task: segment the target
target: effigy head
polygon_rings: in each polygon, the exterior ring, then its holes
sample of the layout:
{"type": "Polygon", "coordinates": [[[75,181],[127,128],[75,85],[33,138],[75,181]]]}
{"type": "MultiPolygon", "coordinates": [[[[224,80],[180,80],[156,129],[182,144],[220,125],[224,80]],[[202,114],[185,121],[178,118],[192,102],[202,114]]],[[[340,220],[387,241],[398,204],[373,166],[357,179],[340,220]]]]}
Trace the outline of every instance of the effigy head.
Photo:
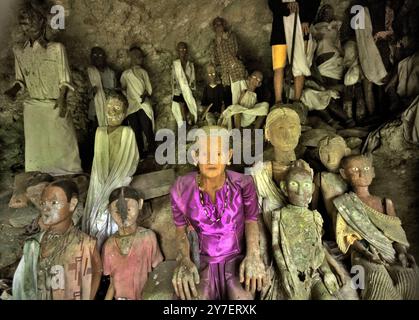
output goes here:
{"type": "Polygon", "coordinates": [[[301,134],[301,128],[300,119],[298,115],[294,110],[287,108],[277,108],[270,112],[267,117],[265,131],[265,137],[273,146],[281,151],[287,152],[292,151],[297,147],[301,134]]]}
{"type": "Polygon", "coordinates": [[[176,47],[177,52],[180,59],[186,59],[188,56],[189,50],[188,52],[188,47],[187,43],[183,42],[179,42],[176,47]]]}
{"type": "Polygon", "coordinates": [[[322,6],[321,6],[318,13],[318,22],[327,22],[329,23],[335,19],[335,14],[334,9],[330,4],[326,4],[322,6]]]}
{"type": "Polygon", "coordinates": [[[340,165],[341,160],[345,157],[351,155],[351,150],[347,146],[346,141],[340,136],[327,136],[319,141],[318,150],[320,160],[325,167],[331,172],[338,172],[340,165]]]}
{"type": "Polygon", "coordinates": [[[352,155],[342,159],[340,173],[343,178],[354,188],[359,187],[366,187],[370,186],[372,182],[375,177],[375,171],[373,165],[372,157],[365,155],[352,155]]]}
{"type": "Polygon", "coordinates": [[[227,29],[227,22],[224,18],[220,17],[216,17],[213,21],[212,25],[215,32],[218,34],[225,32],[227,29]]]}
{"type": "Polygon", "coordinates": [[[125,118],[128,107],[128,102],[125,96],[120,91],[114,90],[105,90],[106,100],[105,109],[107,121],[109,127],[117,127],[121,125],[125,118]]]}
{"type": "Polygon", "coordinates": [[[21,28],[24,35],[30,39],[35,40],[39,38],[44,35],[46,27],[47,20],[44,14],[37,8],[29,3],[26,3],[20,7],[19,12],[19,24],[21,28]]]}
{"type": "Polygon", "coordinates": [[[131,62],[132,65],[136,65],[140,66],[143,64],[145,55],[141,48],[137,46],[132,46],[129,51],[129,54],[131,62]]]}
{"type": "Polygon", "coordinates": [[[91,49],[90,57],[91,63],[94,66],[100,69],[104,69],[106,67],[107,63],[107,55],[104,49],[100,47],[96,46],[91,49]]]}
{"type": "Polygon", "coordinates": [[[249,84],[250,82],[250,87],[257,88],[258,88],[262,85],[263,81],[263,74],[261,71],[257,70],[256,70],[252,72],[252,73],[248,78],[249,84]]]}
{"type": "Polygon", "coordinates": [[[206,66],[206,73],[207,83],[211,84],[212,83],[216,83],[217,81],[217,76],[216,69],[214,65],[214,64],[211,63],[206,66]]]}
{"type": "Polygon", "coordinates": [[[77,186],[73,181],[65,179],[61,180],[57,180],[46,186],[42,193],[40,204],[41,214],[41,221],[43,226],[48,228],[58,224],[66,220],[71,220],[78,203],[78,198],[79,194],[77,186]]]}
{"type": "Polygon", "coordinates": [[[131,187],[121,187],[116,189],[110,194],[109,201],[109,210],[112,217],[115,222],[120,230],[136,225],[139,212],[142,208],[143,204],[143,200],[139,193],[135,189],[131,187]]]}
{"type": "Polygon", "coordinates": [[[202,175],[208,178],[214,178],[223,174],[233,155],[233,151],[230,147],[230,132],[225,128],[218,126],[205,126],[195,131],[195,143],[192,147],[191,151],[194,163],[199,167],[199,170],[202,175]]]}
{"type": "Polygon", "coordinates": [[[281,189],[287,197],[290,204],[300,207],[308,207],[311,202],[314,190],[313,175],[312,171],[309,171],[299,166],[295,166],[290,168],[286,176],[285,180],[280,183],[281,189]]]}

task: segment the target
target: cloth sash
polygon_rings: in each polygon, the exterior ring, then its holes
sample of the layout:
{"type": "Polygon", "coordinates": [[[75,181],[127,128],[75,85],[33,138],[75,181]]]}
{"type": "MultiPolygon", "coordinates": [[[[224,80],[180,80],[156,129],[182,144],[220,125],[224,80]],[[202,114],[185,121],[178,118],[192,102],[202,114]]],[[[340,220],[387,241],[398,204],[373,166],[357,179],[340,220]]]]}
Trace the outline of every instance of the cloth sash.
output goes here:
{"type": "Polygon", "coordinates": [[[329,59],[324,62],[320,65],[319,64],[318,69],[321,75],[330,78],[338,80],[341,80],[343,75],[343,59],[336,51],[333,56],[329,59]]]}
{"type": "Polygon", "coordinates": [[[359,60],[358,53],[357,45],[355,41],[349,41],[344,45],[344,50],[345,54],[343,63],[348,69],[344,77],[344,86],[351,86],[355,84],[361,80],[361,72],[359,60]]]}
{"type": "MultiPolygon", "coordinates": [[[[294,58],[293,67],[292,71],[294,76],[310,76],[311,74],[310,68],[312,63],[315,51],[315,43],[311,36],[308,42],[308,47],[306,52],[301,24],[299,15],[296,15],[297,21],[295,40],[294,58]]],[[[292,47],[293,31],[294,25],[295,13],[292,13],[288,16],[284,16],[283,18],[287,47],[288,58],[291,62],[292,47]]]]}
{"type": "Polygon", "coordinates": [[[359,57],[362,70],[365,76],[369,81],[379,85],[383,84],[382,80],[387,74],[386,70],[379,51],[373,38],[373,33],[371,19],[368,7],[364,7],[365,17],[365,28],[361,29],[355,29],[356,38],[358,47],[359,57]]]}
{"type": "MultiPolygon", "coordinates": [[[[190,113],[194,116],[194,123],[196,123],[198,118],[197,110],[198,110],[196,102],[191,89],[189,86],[187,78],[184,71],[182,67],[181,61],[178,59],[173,62],[174,69],[176,77],[179,83],[182,93],[184,99],[188,108],[190,113]]],[[[178,127],[182,127],[183,121],[187,120],[182,118],[182,113],[180,109],[180,104],[172,100],[172,112],[174,116],[177,123],[178,127]]]]}
{"type": "Polygon", "coordinates": [[[401,222],[399,218],[383,214],[376,212],[372,212],[373,209],[369,208],[357,197],[355,193],[351,192],[338,197],[332,201],[337,209],[339,214],[350,228],[352,228],[363,239],[364,239],[380,253],[385,261],[391,264],[395,262],[395,255],[396,253],[393,247],[393,242],[396,241],[408,246],[407,240],[403,230],[401,227],[401,222]],[[385,226],[382,220],[386,218],[388,226],[385,226]],[[391,231],[392,229],[396,231],[391,231]]]}
{"type": "Polygon", "coordinates": [[[101,76],[99,71],[96,67],[90,66],[87,70],[89,79],[92,87],[97,87],[97,93],[95,94],[94,101],[96,116],[98,120],[99,127],[103,127],[107,126],[106,113],[105,107],[106,105],[106,98],[103,87],[101,76]]]}
{"type": "Polygon", "coordinates": [[[120,81],[126,83],[126,94],[129,104],[127,115],[129,115],[140,110],[143,110],[152,123],[153,131],[155,128],[155,122],[154,113],[150,99],[146,98],[141,104],[141,97],[146,90],[149,94],[153,93],[148,91],[147,86],[149,86],[151,90],[151,85],[149,82],[147,85],[141,74],[136,74],[135,69],[131,68],[123,73],[120,81]]]}

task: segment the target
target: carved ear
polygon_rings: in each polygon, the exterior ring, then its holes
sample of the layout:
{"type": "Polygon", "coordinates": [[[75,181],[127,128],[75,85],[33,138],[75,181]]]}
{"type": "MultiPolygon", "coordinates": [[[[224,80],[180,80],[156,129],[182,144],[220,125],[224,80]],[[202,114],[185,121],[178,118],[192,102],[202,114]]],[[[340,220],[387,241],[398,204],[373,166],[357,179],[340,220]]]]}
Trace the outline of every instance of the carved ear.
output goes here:
{"type": "Polygon", "coordinates": [[[341,175],[343,179],[347,181],[348,179],[348,178],[346,174],[344,169],[339,169],[340,175],[341,175]]]}
{"type": "Polygon", "coordinates": [[[285,181],[281,181],[280,184],[280,188],[283,193],[287,196],[288,196],[287,187],[286,188],[286,183],[285,181]]]}
{"type": "Polygon", "coordinates": [[[198,158],[199,158],[197,150],[193,150],[191,153],[194,163],[195,167],[198,163],[198,158]]]}
{"type": "Polygon", "coordinates": [[[351,155],[352,154],[352,150],[349,148],[345,148],[345,157],[351,155]]]}
{"type": "Polygon", "coordinates": [[[78,204],[78,200],[77,197],[72,197],[70,203],[70,211],[72,214],[75,210],[78,204]]]}

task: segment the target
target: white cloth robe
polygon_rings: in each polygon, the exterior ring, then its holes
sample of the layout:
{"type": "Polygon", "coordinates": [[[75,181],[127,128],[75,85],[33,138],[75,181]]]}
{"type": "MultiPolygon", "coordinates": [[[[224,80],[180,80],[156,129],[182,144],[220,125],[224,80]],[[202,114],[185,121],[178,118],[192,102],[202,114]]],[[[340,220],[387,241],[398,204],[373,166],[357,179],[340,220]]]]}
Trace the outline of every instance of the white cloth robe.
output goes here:
{"type": "Polygon", "coordinates": [[[82,230],[88,234],[97,238],[99,248],[109,236],[117,231],[117,226],[110,215],[108,208],[108,199],[112,191],[120,187],[129,185],[132,181],[132,177],[135,173],[139,162],[139,154],[134,132],[130,127],[121,126],[109,134],[106,127],[99,127],[96,132],[94,156],[89,188],[84,212],[82,230]]]}
{"type": "Polygon", "coordinates": [[[359,54],[359,58],[363,73],[368,80],[378,85],[383,85],[382,79],[386,77],[387,73],[379,51],[374,40],[373,36],[373,32],[370,14],[368,8],[364,6],[365,18],[365,28],[359,29],[355,29],[358,50],[359,54]]]}
{"type": "Polygon", "coordinates": [[[60,108],[55,108],[56,102],[60,95],[61,88],[65,86],[72,90],[70,71],[65,48],[61,43],[49,42],[45,48],[36,40],[31,48],[29,41],[22,47],[14,47],[16,82],[28,91],[29,97],[24,102],[25,163],[25,172],[38,171],[54,175],[78,174],[82,172],[76,135],[70,111],[64,119],[59,116],[60,108]]]}
{"type": "Polygon", "coordinates": [[[129,107],[127,112],[127,116],[136,112],[143,110],[152,123],[153,131],[155,127],[155,122],[154,113],[151,102],[149,98],[144,99],[144,101],[141,101],[141,96],[145,93],[151,96],[152,94],[152,88],[150,80],[147,71],[141,68],[134,67],[124,71],[120,79],[122,88],[125,92],[129,103],[129,107]]]}
{"type": "MultiPolygon", "coordinates": [[[[198,117],[198,110],[196,101],[193,95],[192,89],[194,91],[195,79],[195,71],[193,62],[188,61],[186,66],[186,70],[183,69],[180,59],[178,59],[173,62],[172,71],[172,87],[173,95],[178,95],[182,94],[190,113],[194,116],[194,121],[196,124],[198,117]]],[[[182,114],[179,103],[172,101],[172,112],[175,119],[179,128],[183,123],[187,119],[182,119],[182,114]]]]}
{"type": "MultiPolygon", "coordinates": [[[[266,116],[269,112],[269,104],[266,102],[257,103],[257,96],[255,92],[246,91],[240,102],[242,104],[238,104],[230,106],[224,111],[221,117],[221,125],[227,127],[231,130],[232,128],[232,118],[234,115],[241,114],[241,126],[246,127],[250,126],[256,119],[259,116],[266,116]]],[[[244,82],[245,87],[242,89],[246,90],[248,85],[244,82]]]]}
{"type": "Polygon", "coordinates": [[[295,13],[292,13],[288,16],[284,16],[283,18],[285,35],[286,37],[288,60],[291,61],[292,53],[292,45],[294,22],[295,16],[297,20],[294,48],[294,58],[292,72],[294,77],[301,76],[305,76],[307,77],[311,75],[311,71],[310,70],[315,52],[316,44],[311,35],[310,36],[307,47],[307,52],[305,49],[304,39],[299,15],[296,16],[295,13]]]}

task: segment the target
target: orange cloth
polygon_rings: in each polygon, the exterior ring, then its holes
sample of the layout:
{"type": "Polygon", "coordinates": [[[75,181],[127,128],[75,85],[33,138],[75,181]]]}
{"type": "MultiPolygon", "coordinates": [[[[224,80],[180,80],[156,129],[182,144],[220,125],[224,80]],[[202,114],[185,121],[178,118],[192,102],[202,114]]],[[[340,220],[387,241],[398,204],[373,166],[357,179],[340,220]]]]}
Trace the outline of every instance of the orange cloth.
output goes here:
{"type": "Polygon", "coordinates": [[[272,54],[273,70],[284,68],[286,64],[287,54],[287,45],[273,45],[272,48],[272,54]]]}

